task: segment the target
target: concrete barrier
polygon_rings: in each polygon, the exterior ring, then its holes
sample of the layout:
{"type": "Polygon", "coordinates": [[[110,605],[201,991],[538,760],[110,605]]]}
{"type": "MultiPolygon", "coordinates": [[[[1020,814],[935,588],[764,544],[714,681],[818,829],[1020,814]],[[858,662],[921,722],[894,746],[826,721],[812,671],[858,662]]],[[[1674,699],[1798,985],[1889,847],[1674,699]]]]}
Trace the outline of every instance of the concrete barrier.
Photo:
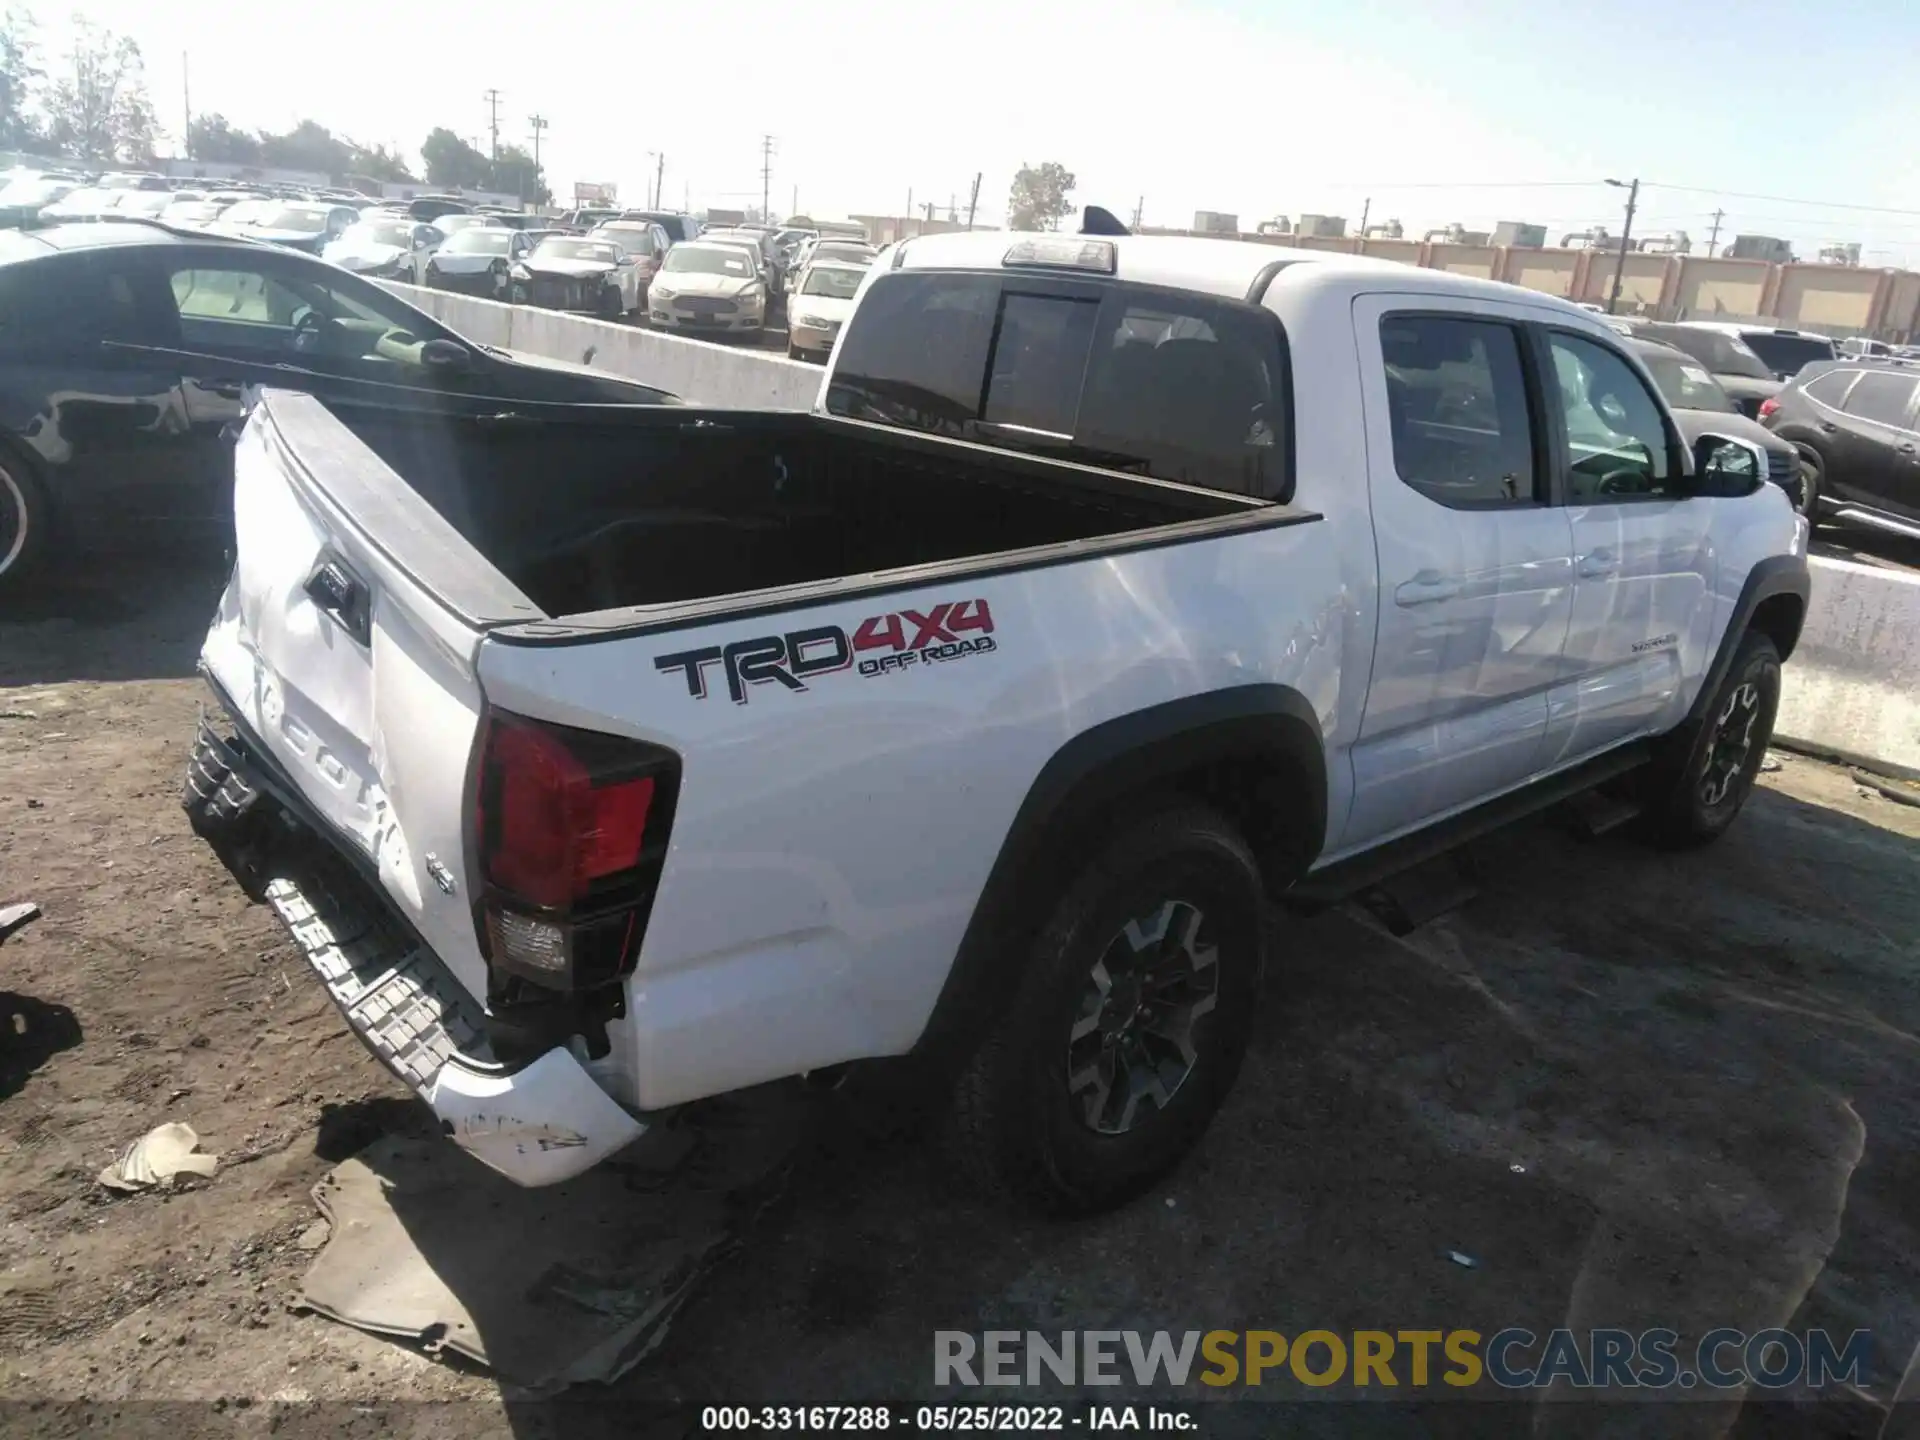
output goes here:
{"type": "Polygon", "coordinates": [[[809,410],[817,397],[822,372],[819,367],[731,345],[684,338],[585,317],[387,282],[384,287],[473,341],[597,368],[667,390],[691,402],[724,407],[809,410]]]}
{"type": "Polygon", "coordinates": [[[1811,562],[1812,586],[1808,615],[1798,647],[1785,669],[1776,734],[1792,748],[1857,762],[1883,772],[1920,779],[1920,575],[1818,557],[1811,562]]]}

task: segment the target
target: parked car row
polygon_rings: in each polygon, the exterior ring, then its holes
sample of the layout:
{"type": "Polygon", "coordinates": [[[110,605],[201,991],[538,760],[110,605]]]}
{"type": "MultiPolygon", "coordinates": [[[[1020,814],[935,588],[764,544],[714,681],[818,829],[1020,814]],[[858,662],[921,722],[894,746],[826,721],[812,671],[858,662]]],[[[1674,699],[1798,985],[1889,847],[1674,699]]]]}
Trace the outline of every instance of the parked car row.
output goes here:
{"type": "Polygon", "coordinates": [[[1751,424],[1738,432],[1766,449],[1771,477],[1783,485],[1812,523],[1855,524],[1920,539],[1920,349],[1860,337],[1835,341],[1826,335],[1783,327],[1712,321],[1658,322],[1617,316],[1608,323],[1635,340],[1685,427],[1690,410],[1714,411],[1713,390],[1751,424]],[[1668,348],[1690,363],[1684,399],[1669,388],[1650,352],[1668,348]]]}

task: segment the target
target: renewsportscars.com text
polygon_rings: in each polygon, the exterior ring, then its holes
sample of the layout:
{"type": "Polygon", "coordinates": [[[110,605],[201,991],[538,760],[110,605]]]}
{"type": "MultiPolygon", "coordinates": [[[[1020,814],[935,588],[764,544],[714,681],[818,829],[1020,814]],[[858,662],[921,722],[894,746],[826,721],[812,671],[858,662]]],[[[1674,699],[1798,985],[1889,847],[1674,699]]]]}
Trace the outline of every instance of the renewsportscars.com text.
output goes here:
{"type": "Polygon", "coordinates": [[[1675,1330],[1557,1329],[1541,1334],[1513,1326],[1488,1334],[1472,1329],[1249,1331],[937,1331],[933,1339],[934,1383],[941,1386],[1152,1385],[1228,1387],[1275,1385],[1469,1389],[1488,1385],[1509,1390],[1536,1390],[1562,1385],[1577,1389],[1670,1389],[1860,1385],[1872,1341],[1864,1330],[1839,1338],[1820,1331],[1714,1329],[1686,1344],[1675,1330]]]}

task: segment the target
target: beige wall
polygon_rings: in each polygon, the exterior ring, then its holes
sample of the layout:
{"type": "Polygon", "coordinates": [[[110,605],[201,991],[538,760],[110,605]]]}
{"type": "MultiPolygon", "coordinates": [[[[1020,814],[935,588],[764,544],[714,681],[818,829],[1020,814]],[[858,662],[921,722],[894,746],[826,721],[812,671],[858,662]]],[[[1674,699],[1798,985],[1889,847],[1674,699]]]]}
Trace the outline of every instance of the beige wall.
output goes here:
{"type": "Polygon", "coordinates": [[[1900,272],[1893,277],[1890,299],[1883,322],[1887,328],[1913,336],[1920,333],[1920,273],[1900,272]]]}
{"type": "Polygon", "coordinates": [[[1511,283],[1548,294],[1565,297],[1570,295],[1579,259],[1579,252],[1555,250],[1517,249],[1510,251],[1505,279],[1511,283]]]}
{"type": "Polygon", "coordinates": [[[1683,262],[1680,284],[1674,302],[1680,314],[1689,319],[1710,319],[1718,315],[1747,317],[1759,315],[1770,267],[1764,262],[1688,256],[1683,262]]]}
{"type": "Polygon", "coordinates": [[[1453,245],[1436,243],[1430,249],[1429,266],[1453,273],[1491,279],[1495,276],[1499,251],[1490,246],[1453,245]]]}
{"type": "Polygon", "coordinates": [[[1364,241],[1361,251],[1365,256],[1416,265],[1420,263],[1422,247],[1419,242],[1402,240],[1375,239],[1364,241]]]}
{"type": "Polygon", "coordinates": [[[1826,325],[1862,329],[1869,323],[1871,303],[1883,272],[1876,269],[1794,264],[1782,267],[1778,296],[1772,313],[1786,325],[1817,330],[1826,325]]]}
{"type": "MultiPolygon", "coordinates": [[[[1650,308],[1660,304],[1669,267],[1666,257],[1635,254],[1625,256],[1621,279],[1620,304],[1624,310],[1644,305],[1650,308]]],[[[1589,262],[1583,293],[1572,298],[1603,304],[1608,301],[1618,258],[1616,253],[1594,252],[1589,262]]]]}

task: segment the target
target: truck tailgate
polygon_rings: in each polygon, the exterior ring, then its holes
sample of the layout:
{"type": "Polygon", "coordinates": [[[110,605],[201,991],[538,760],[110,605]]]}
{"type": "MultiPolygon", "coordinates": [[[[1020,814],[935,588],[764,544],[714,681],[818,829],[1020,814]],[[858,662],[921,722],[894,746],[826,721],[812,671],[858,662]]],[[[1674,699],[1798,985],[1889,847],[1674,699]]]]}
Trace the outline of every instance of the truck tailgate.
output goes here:
{"type": "Polygon", "coordinates": [[[522,1184],[544,1184],[575,1174],[637,1137],[643,1128],[598,1090],[579,1061],[564,1049],[549,1051],[514,1073],[494,1062],[476,1023],[487,999],[487,972],[475,931],[463,844],[469,762],[482,705],[473,659],[485,624],[539,612],[507,591],[489,600],[484,576],[449,595],[422,582],[412,562],[473,571],[485,563],[458,555],[462,541],[422,504],[412,514],[405,486],[314,401],[279,395],[257,409],[236,449],[234,503],[237,562],[202,650],[202,667],[240,733],[231,747],[203,734],[189,781],[190,792],[209,768],[233,774],[246,804],[268,793],[352,865],[297,865],[270,876],[266,894],[358,1036],[435,1110],[457,1143],[522,1184]],[[356,504],[384,509],[377,540],[352,514],[356,504]],[[405,925],[381,920],[382,899],[405,925]]]}
{"type": "Polygon", "coordinates": [[[235,464],[236,565],[203,649],[203,666],[236,713],[329,829],[375,871],[388,896],[476,999],[485,996],[485,974],[461,877],[463,791],[481,700],[472,662],[479,636],[475,618],[455,615],[364,533],[331,495],[336,469],[377,460],[356,444],[327,445],[320,410],[290,444],[280,431],[288,406],[280,396],[259,411],[239,442],[235,464]],[[317,483],[302,468],[309,456],[322,465],[325,483],[317,483]]]}

